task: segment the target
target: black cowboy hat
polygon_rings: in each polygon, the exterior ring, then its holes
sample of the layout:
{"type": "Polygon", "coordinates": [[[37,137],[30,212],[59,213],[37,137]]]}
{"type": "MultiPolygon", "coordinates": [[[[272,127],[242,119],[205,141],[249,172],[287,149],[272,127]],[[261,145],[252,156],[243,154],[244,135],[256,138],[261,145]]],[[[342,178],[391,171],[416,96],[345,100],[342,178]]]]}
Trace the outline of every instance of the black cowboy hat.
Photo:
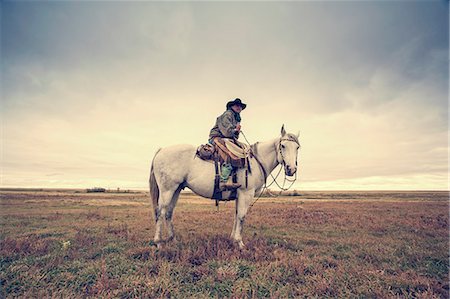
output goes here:
{"type": "Polygon", "coordinates": [[[235,100],[231,101],[230,101],[226,104],[226,108],[227,110],[230,109],[231,106],[236,105],[240,105],[242,108],[243,111],[245,109],[247,105],[244,103],[242,103],[241,99],[237,98],[235,100]]]}

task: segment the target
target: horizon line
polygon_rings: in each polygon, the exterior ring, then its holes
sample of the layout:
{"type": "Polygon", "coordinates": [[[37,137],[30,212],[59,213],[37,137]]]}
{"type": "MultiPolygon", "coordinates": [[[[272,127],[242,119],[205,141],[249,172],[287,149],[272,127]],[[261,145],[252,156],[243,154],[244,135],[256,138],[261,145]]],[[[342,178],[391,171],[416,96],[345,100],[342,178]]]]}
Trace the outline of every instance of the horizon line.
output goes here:
{"type": "MultiPolygon", "coordinates": [[[[380,190],[374,189],[308,189],[303,190],[299,189],[294,189],[288,190],[282,192],[293,192],[297,191],[306,192],[450,192],[450,189],[378,189],[380,190]]],[[[102,187],[73,188],[67,187],[54,187],[56,188],[48,187],[0,187],[0,191],[59,191],[57,190],[66,191],[73,191],[86,190],[96,188],[102,188],[102,187]]],[[[118,191],[122,192],[129,191],[133,191],[148,192],[148,189],[138,188],[104,188],[107,191],[118,191]]],[[[196,194],[191,190],[182,190],[182,193],[191,193],[196,194]]],[[[268,190],[273,191],[270,187],[268,190]]],[[[275,192],[280,192],[276,189],[275,192]]]]}

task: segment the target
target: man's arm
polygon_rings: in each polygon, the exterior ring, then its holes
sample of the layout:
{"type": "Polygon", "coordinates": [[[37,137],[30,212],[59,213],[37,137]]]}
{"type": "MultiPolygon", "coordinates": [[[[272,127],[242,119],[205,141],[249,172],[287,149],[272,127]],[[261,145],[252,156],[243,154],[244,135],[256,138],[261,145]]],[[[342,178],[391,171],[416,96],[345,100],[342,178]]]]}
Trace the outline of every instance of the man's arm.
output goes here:
{"type": "Polygon", "coordinates": [[[224,113],[220,118],[218,125],[220,131],[224,137],[229,138],[234,138],[237,130],[234,124],[233,117],[233,115],[229,113],[224,113]]]}

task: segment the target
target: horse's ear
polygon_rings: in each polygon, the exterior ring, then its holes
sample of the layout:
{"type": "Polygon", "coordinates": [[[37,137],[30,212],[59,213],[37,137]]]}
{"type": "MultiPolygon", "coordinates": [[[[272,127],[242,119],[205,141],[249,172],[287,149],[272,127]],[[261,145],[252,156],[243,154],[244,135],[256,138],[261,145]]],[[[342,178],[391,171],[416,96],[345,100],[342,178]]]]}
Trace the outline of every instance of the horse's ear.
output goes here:
{"type": "Polygon", "coordinates": [[[284,137],[286,133],[285,128],[284,130],[284,125],[283,123],[281,130],[281,136],[284,137]]]}
{"type": "Polygon", "coordinates": [[[296,136],[298,137],[296,138],[299,138],[300,132],[300,130],[299,130],[296,136]]]}

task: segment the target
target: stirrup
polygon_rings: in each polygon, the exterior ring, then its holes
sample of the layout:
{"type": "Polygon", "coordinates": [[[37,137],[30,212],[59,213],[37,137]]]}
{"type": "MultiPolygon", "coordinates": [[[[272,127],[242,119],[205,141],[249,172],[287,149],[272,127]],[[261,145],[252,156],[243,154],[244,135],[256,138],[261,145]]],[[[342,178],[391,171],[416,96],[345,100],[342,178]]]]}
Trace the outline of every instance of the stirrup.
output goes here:
{"type": "Polygon", "coordinates": [[[241,187],[241,184],[231,182],[231,183],[227,181],[228,182],[221,182],[219,183],[219,187],[221,191],[232,190],[237,189],[241,187]]]}

